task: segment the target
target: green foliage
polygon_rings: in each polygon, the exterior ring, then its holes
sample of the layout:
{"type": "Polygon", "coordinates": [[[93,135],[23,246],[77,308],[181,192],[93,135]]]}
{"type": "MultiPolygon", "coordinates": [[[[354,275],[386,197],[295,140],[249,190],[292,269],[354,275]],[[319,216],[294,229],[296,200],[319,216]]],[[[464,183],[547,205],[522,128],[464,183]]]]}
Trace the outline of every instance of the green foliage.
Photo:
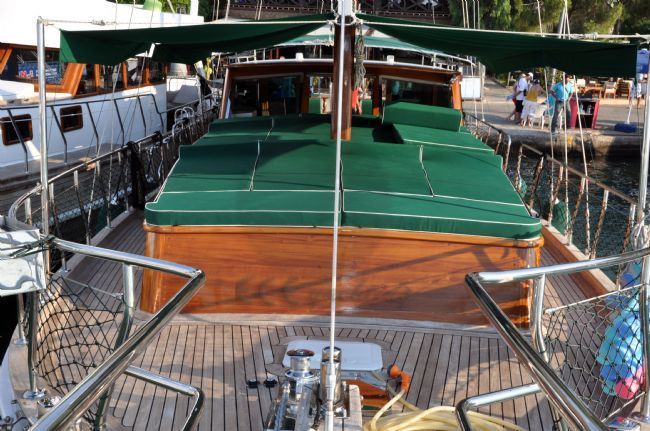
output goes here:
{"type": "Polygon", "coordinates": [[[634,34],[632,33],[646,34],[650,34],[650,15],[649,11],[648,0],[623,0],[623,4],[624,8],[621,21],[619,23],[619,29],[621,34],[634,34]]]}
{"type": "MultiPolygon", "coordinates": [[[[213,0],[199,0],[199,15],[204,17],[206,21],[211,21],[213,12],[213,0]]],[[[174,8],[178,8],[180,6],[185,6],[187,12],[189,13],[190,5],[190,0],[170,0],[169,2],[166,0],[160,0],[162,4],[162,8],[163,12],[172,12],[169,7],[170,2],[174,8]]],[[[110,0],[122,4],[136,4],[140,5],[144,4],[144,0],[110,0]]]]}
{"type": "Polygon", "coordinates": [[[621,2],[617,0],[574,0],[569,13],[571,29],[571,33],[589,33],[596,32],[602,34],[613,33],[616,22],[622,17],[623,11],[623,6],[621,2]]]}
{"type": "MultiPolygon", "coordinates": [[[[650,16],[648,16],[648,0],[568,0],[570,28],[572,33],[589,33],[596,32],[601,34],[614,33],[650,33],[650,16]]],[[[538,32],[540,28],[540,18],[543,32],[555,32],[557,28],[564,5],[564,0],[531,0],[482,0],[480,5],[481,21],[481,28],[490,29],[538,32]]],[[[449,8],[453,25],[462,25],[462,0],[449,0],[449,8]]],[[[472,0],[464,0],[469,2],[470,16],[471,21],[472,0]]]]}

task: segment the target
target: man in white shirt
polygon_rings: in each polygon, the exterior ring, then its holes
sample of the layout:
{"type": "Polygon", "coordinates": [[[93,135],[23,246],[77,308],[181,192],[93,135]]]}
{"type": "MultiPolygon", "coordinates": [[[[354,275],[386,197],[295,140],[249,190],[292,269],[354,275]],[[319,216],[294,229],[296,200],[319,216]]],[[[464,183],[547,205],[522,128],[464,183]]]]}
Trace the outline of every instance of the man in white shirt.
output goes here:
{"type": "Polygon", "coordinates": [[[521,122],[521,114],[523,110],[523,102],[525,98],[526,93],[528,89],[528,82],[527,77],[524,73],[520,74],[520,75],[516,85],[515,92],[515,123],[520,124],[521,122]]]}

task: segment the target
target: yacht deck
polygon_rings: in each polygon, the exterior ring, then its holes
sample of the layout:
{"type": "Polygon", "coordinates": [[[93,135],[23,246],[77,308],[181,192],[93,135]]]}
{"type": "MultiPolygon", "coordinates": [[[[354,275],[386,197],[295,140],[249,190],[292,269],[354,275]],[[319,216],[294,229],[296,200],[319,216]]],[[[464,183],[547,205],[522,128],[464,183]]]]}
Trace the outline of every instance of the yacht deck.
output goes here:
{"type": "MultiPolygon", "coordinates": [[[[294,338],[327,338],[329,333],[327,318],[318,316],[214,315],[181,315],[175,319],[133,364],[152,371],[199,387],[205,392],[206,400],[199,430],[260,430],[276,390],[261,385],[256,389],[247,389],[246,380],[255,377],[260,383],[279,369],[286,344],[294,338]]],[[[458,325],[381,319],[342,318],[338,321],[337,336],[341,338],[376,342],[384,348],[384,365],[395,363],[414,377],[406,399],[422,408],[440,405],[453,405],[465,397],[528,383],[533,381],[495,331],[484,327],[465,327],[458,325]]],[[[110,409],[112,417],[111,429],[120,423],[124,427],[138,429],[178,429],[190,407],[189,399],[127,377],[122,377],[115,386],[110,409]]],[[[524,428],[534,430],[552,429],[550,407],[542,395],[523,398],[485,408],[483,412],[515,422],[524,428]]],[[[69,274],[69,278],[109,291],[121,290],[121,273],[117,264],[90,259],[76,266],[69,274]]],[[[132,214],[105,237],[100,246],[144,255],[144,233],[142,229],[142,213],[132,214]]],[[[552,277],[547,285],[547,306],[555,306],[584,299],[585,294],[571,277],[552,277]]],[[[542,265],[558,261],[548,250],[542,249],[542,265]]],[[[140,287],[142,273],[138,271],[136,281],[140,287]]]]}

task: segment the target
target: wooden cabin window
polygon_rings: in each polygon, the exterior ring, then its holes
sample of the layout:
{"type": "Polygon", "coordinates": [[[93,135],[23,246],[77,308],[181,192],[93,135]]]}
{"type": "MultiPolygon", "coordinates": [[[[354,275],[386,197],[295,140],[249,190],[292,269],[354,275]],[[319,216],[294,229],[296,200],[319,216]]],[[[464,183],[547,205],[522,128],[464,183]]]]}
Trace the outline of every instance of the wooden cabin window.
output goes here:
{"type": "Polygon", "coordinates": [[[31,115],[27,114],[23,115],[13,116],[14,123],[13,125],[10,117],[6,117],[0,118],[0,125],[2,133],[3,144],[7,146],[21,143],[20,139],[21,136],[24,141],[32,140],[33,136],[32,123],[31,115]],[[17,133],[16,129],[18,129],[18,133],[17,133]]]}
{"type": "Polygon", "coordinates": [[[116,91],[125,89],[125,86],[123,69],[123,64],[115,66],[100,65],[100,71],[99,88],[104,91],[111,92],[115,89],[116,91]]]}
{"type": "Polygon", "coordinates": [[[96,70],[95,65],[91,64],[87,64],[84,68],[81,78],[78,85],[77,91],[76,95],[91,94],[98,92],[97,83],[96,70]]]}
{"type": "Polygon", "coordinates": [[[331,75],[320,74],[318,75],[310,75],[306,78],[309,80],[309,97],[307,111],[308,113],[323,114],[327,114],[331,112],[331,99],[332,79],[331,75]]]}
{"type": "MultiPolygon", "coordinates": [[[[33,83],[38,83],[38,73],[37,54],[35,49],[15,48],[11,48],[11,53],[0,76],[0,79],[33,83]]],[[[46,58],[46,83],[57,85],[62,83],[65,70],[65,64],[59,62],[59,52],[46,50],[45,56],[46,58]]]]}
{"type": "Polygon", "coordinates": [[[131,87],[137,87],[146,84],[145,76],[143,74],[146,58],[132,58],[125,62],[128,86],[131,87]]]}
{"type": "Polygon", "coordinates": [[[11,56],[12,48],[8,46],[4,46],[0,45],[0,75],[1,75],[4,69],[6,64],[11,56]]]}
{"type": "Polygon", "coordinates": [[[252,79],[238,79],[234,81],[234,88],[230,95],[232,105],[231,112],[233,116],[268,116],[292,114],[299,113],[301,88],[301,77],[297,75],[252,79]]]}
{"type": "Polygon", "coordinates": [[[151,84],[159,84],[165,82],[165,69],[164,64],[160,62],[148,61],[148,82],[151,84]]]}
{"type": "Polygon", "coordinates": [[[62,107],[59,112],[60,118],[60,122],[62,131],[65,132],[76,130],[83,128],[83,118],[82,109],[81,105],[73,105],[75,106],[62,107]]]}
{"type": "Polygon", "coordinates": [[[433,83],[428,83],[404,80],[397,80],[390,78],[384,78],[381,85],[382,89],[382,98],[384,102],[390,102],[399,100],[412,103],[447,107],[451,107],[451,94],[449,86],[445,84],[433,83]]]}

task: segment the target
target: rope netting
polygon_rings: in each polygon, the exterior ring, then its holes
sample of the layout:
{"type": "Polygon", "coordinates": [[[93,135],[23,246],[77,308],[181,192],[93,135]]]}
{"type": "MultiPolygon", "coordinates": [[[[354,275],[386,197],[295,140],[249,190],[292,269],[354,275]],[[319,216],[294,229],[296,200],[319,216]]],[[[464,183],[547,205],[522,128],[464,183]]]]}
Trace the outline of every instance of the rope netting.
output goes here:
{"type": "MultiPolygon", "coordinates": [[[[35,364],[37,372],[54,394],[64,396],[73,388],[93,369],[100,365],[116,347],[116,340],[122,320],[123,302],[121,293],[106,292],[55,274],[46,288],[40,295],[37,335],[38,346],[35,364]]],[[[84,414],[84,419],[93,424],[97,407],[95,406],[84,414]]]]}
{"type": "Polygon", "coordinates": [[[544,317],[545,334],[544,339],[545,348],[541,352],[552,367],[566,384],[577,394],[594,414],[605,422],[631,407],[644,393],[645,376],[643,368],[642,331],[639,319],[639,289],[637,285],[620,291],[562,307],[547,310],[544,317]]]}
{"type": "MultiPolygon", "coordinates": [[[[608,256],[629,251],[631,246],[630,236],[636,200],[619,191],[604,185],[574,170],[565,171],[562,163],[549,157],[529,146],[521,144],[510,144],[506,135],[497,129],[473,117],[469,117],[465,123],[472,133],[482,141],[492,146],[504,161],[504,170],[528,207],[535,215],[548,221],[566,238],[566,242],[574,245],[589,258],[608,256]]],[[[603,271],[613,280],[618,282],[622,268],[608,268],[603,271]]]]}
{"type": "MultiPolygon", "coordinates": [[[[143,209],[145,201],[163,184],[178,156],[180,145],[190,145],[202,135],[216,112],[210,109],[176,124],[173,133],[166,136],[156,134],[128,144],[117,150],[55,177],[49,184],[50,198],[50,233],[58,238],[79,243],[87,243],[121,214],[131,208],[143,209]]],[[[67,272],[57,272],[71,256],[53,247],[50,251],[50,278],[45,290],[41,291],[38,309],[36,372],[52,393],[63,396],[78,384],[90,371],[98,366],[117,348],[124,310],[122,291],[116,287],[114,292],[105,291],[91,285],[96,278],[90,276],[88,283],[72,280],[67,272]]],[[[36,227],[42,226],[40,195],[35,192],[24,199],[17,201],[12,208],[16,217],[36,227]]],[[[121,280],[121,266],[117,264],[103,265],[102,279],[121,280]]],[[[100,400],[82,416],[89,426],[96,422],[100,400]]]]}

